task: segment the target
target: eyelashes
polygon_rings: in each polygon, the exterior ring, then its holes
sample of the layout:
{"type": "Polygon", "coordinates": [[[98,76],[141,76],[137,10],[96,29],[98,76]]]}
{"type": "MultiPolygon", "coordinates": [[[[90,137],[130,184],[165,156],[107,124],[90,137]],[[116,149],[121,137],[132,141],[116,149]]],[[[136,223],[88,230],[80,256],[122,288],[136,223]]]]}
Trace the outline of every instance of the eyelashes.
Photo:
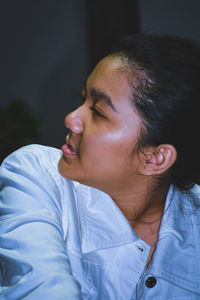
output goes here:
{"type": "Polygon", "coordinates": [[[93,115],[99,117],[104,118],[103,114],[100,113],[95,107],[96,106],[91,106],[90,109],[91,110],[93,115]]]}

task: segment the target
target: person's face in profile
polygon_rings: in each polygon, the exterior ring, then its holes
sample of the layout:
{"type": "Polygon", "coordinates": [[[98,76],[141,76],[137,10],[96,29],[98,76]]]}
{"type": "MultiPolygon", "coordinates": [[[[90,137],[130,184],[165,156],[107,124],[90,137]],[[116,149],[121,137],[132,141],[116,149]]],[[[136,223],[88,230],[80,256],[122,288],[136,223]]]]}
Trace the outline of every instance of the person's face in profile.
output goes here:
{"type": "Polygon", "coordinates": [[[66,138],[66,144],[62,147],[63,155],[59,163],[59,169],[61,174],[65,177],[104,190],[115,188],[120,185],[125,185],[129,177],[133,172],[133,166],[135,166],[135,173],[137,168],[137,154],[133,155],[133,151],[136,146],[142,123],[141,119],[134,109],[130,102],[131,96],[131,89],[128,83],[125,73],[121,69],[123,65],[120,57],[108,56],[99,62],[87,79],[86,86],[82,93],[84,103],[65,118],[65,126],[69,128],[70,132],[66,138]]]}

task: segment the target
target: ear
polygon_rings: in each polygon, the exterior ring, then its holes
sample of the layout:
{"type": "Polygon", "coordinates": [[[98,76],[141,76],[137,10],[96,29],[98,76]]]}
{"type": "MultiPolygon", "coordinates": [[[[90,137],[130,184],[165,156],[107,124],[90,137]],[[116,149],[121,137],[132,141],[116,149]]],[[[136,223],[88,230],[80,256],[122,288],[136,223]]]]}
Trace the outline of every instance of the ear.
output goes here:
{"type": "Polygon", "coordinates": [[[141,174],[149,176],[150,175],[154,175],[161,174],[165,172],[173,165],[176,160],[177,156],[177,152],[174,146],[170,144],[163,144],[156,147],[146,147],[140,154],[140,163],[141,163],[138,170],[141,174]]]}

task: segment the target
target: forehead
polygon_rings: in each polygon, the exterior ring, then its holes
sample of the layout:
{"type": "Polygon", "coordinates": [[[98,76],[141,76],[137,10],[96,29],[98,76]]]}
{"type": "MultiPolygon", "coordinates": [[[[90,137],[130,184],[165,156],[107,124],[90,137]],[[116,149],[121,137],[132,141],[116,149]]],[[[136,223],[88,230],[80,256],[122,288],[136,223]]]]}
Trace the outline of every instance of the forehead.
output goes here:
{"type": "Polygon", "coordinates": [[[89,81],[92,80],[96,79],[97,77],[108,76],[106,75],[120,76],[125,67],[125,66],[122,60],[119,56],[113,55],[109,55],[100,60],[95,67],[91,73],[88,78],[89,81]]]}
{"type": "Polygon", "coordinates": [[[120,57],[116,56],[111,56],[111,55],[102,59],[96,66],[89,76],[86,82],[86,86],[88,91],[91,89],[96,89],[105,93],[114,100],[121,98],[126,99],[130,101],[132,95],[131,91],[125,70],[126,68],[120,57]]]}
{"type": "Polygon", "coordinates": [[[125,65],[122,59],[119,55],[109,55],[105,57],[98,62],[94,69],[96,71],[100,71],[98,72],[105,70],[105,67],[108,70],[112,71],[116,70],[115,71],[122,69],[120,68],[124,68],[125,65]]]}

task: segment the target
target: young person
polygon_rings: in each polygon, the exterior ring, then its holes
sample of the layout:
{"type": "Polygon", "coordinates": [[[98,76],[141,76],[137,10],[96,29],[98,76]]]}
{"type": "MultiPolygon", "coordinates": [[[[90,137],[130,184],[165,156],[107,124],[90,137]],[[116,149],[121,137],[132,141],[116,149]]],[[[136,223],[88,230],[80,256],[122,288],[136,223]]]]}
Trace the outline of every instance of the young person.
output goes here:
{"type": "Polygon", "coordinates": [[[27,146],[13,153],[3,162],[0,173],[1,199],[0,253],[1,257],[1,299],[60,299],[125,299],[200,299],[200,282],[199,197],[199,146],[197,132],[199,125],[198,107],[200,91],[200,49],[197,43],[179,38],[165,36],[137,35],[122,40],[113,52],[100,61],[89,76],[82,94],[83,101],[80,107],[65,117],[65,125],[69,131],[61,151],[53,148],[37,145],[27,146]]]}

